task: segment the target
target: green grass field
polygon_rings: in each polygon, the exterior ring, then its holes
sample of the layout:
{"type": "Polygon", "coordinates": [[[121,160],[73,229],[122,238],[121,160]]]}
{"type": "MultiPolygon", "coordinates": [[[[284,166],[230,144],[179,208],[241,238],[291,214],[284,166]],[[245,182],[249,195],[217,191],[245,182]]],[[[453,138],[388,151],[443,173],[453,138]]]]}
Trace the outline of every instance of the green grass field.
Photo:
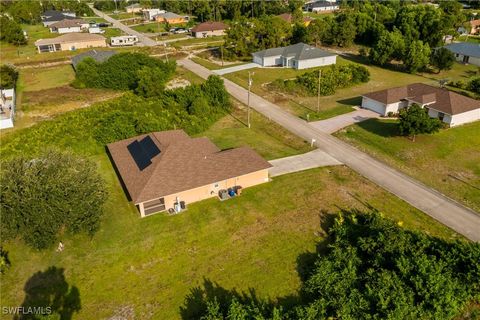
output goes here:
{"type": "Polygon", "coordinates": [[[114,37],[123,35],[124,33],[123,31],[117,28],[113,28],[110,27],[106,28],[101,28],[106,32],[102,35],[107,38],[107,43],[109,43],[111,37],[114,37]]]}
{"type": "Polygon", "coordinates": [[[153,22],[154,23],[150,23],[142,24],[131,27],[134,30],[144,33],[157,33],[167,31],[165,30],[165,26],[166,25],[153,22]]]}
{"type": "Polygon", "coordinates": [[[35,91],[53,88],[62,86],[70,84],[74,80],[75,76],[74,70],[70,64],[69,64],[46,68],[26,68],[20,70],[20,78],[21,84],[24,88],[24,92],[31,91],[35,91]]]}
{"type": "Polygon", "coordinates": [[[431,135],[419,135],[414,142],[404,137],[398,136],[396,122],[392,120],[367,120],[341,131],[335,135],[354,145],[417,179],[422,182],[480,212],[480,122],[473,123],[440,131],[439,133],[431,135]]]}
{"type": "MultiPolygon", "coordinates": [[[[439,73],[409,74],[362,63],[370,72],[371,76],[369,82],[338,90],[334,95],[320,97],[320,112],[316,113],[317,107],[317,97],[301,96],[297,96],[273,90],[267,85],[277,79],[292,79],[301,74],[320,69],[314,68],[303,70],[296,70],[289,68],[259,68],[249,71],[254,71],[252,91],[277,104],[293,114],[305,119],[308,113],[311,120],[322,119],[351,111],[351,107],[358,105],[360,101],[359,96],[365,93],[408,84],[418,82],[437,84],[439,79],[464,80],[472,75],[472,73],[477,71],[478,67],[470,65],[466,65],[455,63],[453,69],[439,73]]],[[[248,86],[248,70],[244,70],[225,75],[226,78],[244,87],[248,86]]],[[[337,57],[337,65],[355,62],[359,59],[353,56],[352,61],[346,59],[342,57],[337,57]]]]}
{"type": "Polygon", "coordinates": [[[410,228],[427,231],[431,234],[449,238],[453,235],[451,231],[344,167],[316,169],[276,178],[271,182],[245,190],[240,197],[223,202],[212,199],[189,205],[188,211],[176,216],[157,215],[141,219],[133,206],[128,203],[106,154],[95,158],[109,186],[110,196],[100,230],[93,237],[65,235],[62,239],[65,245],[64,253],[56,253],[53,249],[37,253],[16,240],[5,244],[13,267],[2,277],[2,305],[7,306],[21,305],[24,297],[24,285],[33,274],[53,266],[63,269],[67,283],[78,288],[82,308],[74,319],[97,319],[111,317],[118,314],[122,308],[132,309],[138,319],[180,319],[179,310],[189,292],[206,281],[213,281],[226,288],[244,291],[254,287],[259,298],[271,298],[296,294],[301,282],[296,270],[298,257],[305,252],[314,252],[316,243],[323,237],[322,220],[326,214],[336,212],[341,208],[365,208],[361,202],[367,203],[410,228]]]}
{"type": "Polygon", "coordinates": [[[186,47],[196,45],[200,45],[204,44],[206,46],[213,44],[218,45],[223,43],[224,37],[222,36],[213,36],[215,37],[201,38],[192,38],[184,40],[180,40],[173,43],[172,42],[172,46],[174,46],[178,48],[182,47],[186,47]]]}

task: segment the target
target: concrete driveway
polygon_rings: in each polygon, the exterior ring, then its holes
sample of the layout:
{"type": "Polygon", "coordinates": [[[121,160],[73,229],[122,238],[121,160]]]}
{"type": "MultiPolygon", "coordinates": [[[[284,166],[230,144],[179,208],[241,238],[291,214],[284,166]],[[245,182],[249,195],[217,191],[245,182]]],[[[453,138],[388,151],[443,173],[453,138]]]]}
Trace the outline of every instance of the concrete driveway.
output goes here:
{"type": "MultiPolygon", "coordinates": [[[[313,138],[317,147],[345,165],[408,203],[472,241],[480,242],[480,215],[468,208],[446,196],[366,154],[346,143],[326,133],[311,126],[306,122],[285,111],[280,107],[253,93],[250,96],[251,107],[273,121],[279,124],[294,134],[308,141],[313,138]]],[[[227,90],[231,95],[243,103],[247,102],[248,91],[235,83],[224,78],[224,83],[227,90]]],[[[185,59],[178,61],[180,65],[206,79],[213,72],[189,60],[185,59]]],[[[396,210],[393,206],[390,210],[396,210]]]]}
{"type": "Polygon", "coordinates": [[[368,119],[381,117],[378,113],[365,109],[357,109],[355,111],[328,119],[319,121],[310,122],[309,125],[317,129],[329,134],[333,133],[352,124],[367,120],[368,119]]]}
{"type": "Polygon", "coordinates": [[[229,67],[217,70],[214,70],[213,72],[218,75],[222,75],[235,72],[242,70],[245,70],[259,67],[259,65],[255,63],[246,63],[248,64],[236,65],[238,66],[229,67]]]}
{"type": "Polygon", "coordinates": [[[277,159],[269,161],[273,166],[269,171],[270,176],[273,177],[281,175],[305,170],[319,167],[328,166],[339,165],[343,164],[326,153],[318,149],[313,151],[298,155],[277,159]]]}
{"type": "Polygon", "coordinates": [[[111,23],[113,27],[117,28],[123,31],[129,35],[133,35],[137,36],[139,40],[143,45],[148,46],[156,46],[157,42],[147,37],[143,34],[130,28],[119,21],[107,15],[101,11],[94,8],[92,4],[89,4],[90,7],[96,15],[102,18],[111,23]]]}

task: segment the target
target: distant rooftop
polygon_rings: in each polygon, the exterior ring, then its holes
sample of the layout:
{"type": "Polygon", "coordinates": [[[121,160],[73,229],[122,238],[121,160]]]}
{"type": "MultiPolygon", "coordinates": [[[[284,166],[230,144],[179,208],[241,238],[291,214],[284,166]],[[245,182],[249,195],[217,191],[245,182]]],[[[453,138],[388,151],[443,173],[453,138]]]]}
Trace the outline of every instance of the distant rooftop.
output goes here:
{"type": "Polygon", "coordinates": [[[444,46],[447,48],[447,49],[454,53],[462,54],[467,56],[480,58],[480,44],[467,42],[459,42],[457,43],[452,43],[444,46]]]}
{"type": "Polygon", "coordinates": [[[73,57],[72,58],[72,64],[74,69],[76,69],[77,65],[86,58],[89,57],[93,58],[97,62],[101,63],[107,60],[112,56],[116,54],[118,52],[112,50],[108,51],[100,50],[92,50],[90,51],[84,52],[73,57]]]}
{"type": "Polygon", "coordinates": [[[336,54],[325,50],[319,49],[315,47],[302,43],[298,43],[293,45],[282,47],[268,49],[253,53],[254,56],[265,57],[280,56],[293,57],[297,60],[305,60],[318,58],[332,56],[336,56],[336,54]]]}

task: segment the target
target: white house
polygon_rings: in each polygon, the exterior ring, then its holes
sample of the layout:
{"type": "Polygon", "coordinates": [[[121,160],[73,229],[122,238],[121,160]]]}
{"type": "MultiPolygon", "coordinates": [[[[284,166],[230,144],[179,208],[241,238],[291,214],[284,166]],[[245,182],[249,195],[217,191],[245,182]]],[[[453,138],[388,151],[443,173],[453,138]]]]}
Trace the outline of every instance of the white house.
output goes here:
{"type": "Polygon", "coordinates": [[[0,89],[0,129],[12,128],[14,125],[15,101],[15,91],[12,87],[12,89],[0,89]]]}
{"type": "Polygon", "coordinates": [[[134,45],[139,41],[137,36],[133,35],[126,35],[128,36],[123,36],[111,37],[111,38],[110,42],[111,46],[129,46],[134,45]]]}
{"type": "Polygon", "coordinates": [[[153,21],[155,16],[161,14],[166,13],[166,11],[165,10],[161,10],[157,8],[154,8],[150,9],[143,9],[142,11],[144,19],[144,20],[149,21],[153,21]]]}
{"type": "Polygon", "coordinates": [[[333,0],[334,1],[317,1],[309,3],[304,6],[304,10],[310,12],[322,13],[323,12],[330,12],[335,11],[340,9],[339,4],[337,1],[333,0]]]}
{"type": "Polygon", "coordinates": [[[287,67],[291,67],[295,69],[303,69],[334,64],[336,63],[336,54],[302,43],[299,43],[294,45],[263,50],[252,54],[253,58],[253,62],[265,67],[278,66],[287,67]]]}
{"type": "Polygon", "coordinates": [[[203,38],[211,36],[220,36],[225,35],[225,31],[228,27],[227,25],[221,22],[204,22],[200,24],[191,29],[192,36],[196,38],[203,38]]]}
{"type": "Polygon", "coordinates": [[[448,90],[420,83],[415,83],[402,87],[398,87],[369,93],[362,96],[362,108],[368,109],[376,112],[386,117],[390,113],[397,114],[399,110],[407,107],[414,103],[428,110],[430,117],[439,119],[451,127],[475,121],[480,120],[480,101],[470,98],[448,90]]]}
{"type": "Polygon", "coordinates": [[[54,33],[53,32],[61,34],[68,33],[81,32],[85,30],[88,30],[89,27],[89,23],[81,19],[65,19],[60,21],[49,25],[50,31],[50,32],[54,33]]]}
{"type": "Polygon", "coordinates": [[[467,42],[460,42],[456,43],[452,43],[444,46],[454,54],[457,61],[460,62],[480,66],[480,44],[467,42]]]}
{"type": "Polygon", "coordinates": [[[76,19],[76,15],[74,12],[62,11],[48,10],[44,12],[41,15],[42,22],[45,27],[49,27],[51,24],[67,19],[76,19]]]}

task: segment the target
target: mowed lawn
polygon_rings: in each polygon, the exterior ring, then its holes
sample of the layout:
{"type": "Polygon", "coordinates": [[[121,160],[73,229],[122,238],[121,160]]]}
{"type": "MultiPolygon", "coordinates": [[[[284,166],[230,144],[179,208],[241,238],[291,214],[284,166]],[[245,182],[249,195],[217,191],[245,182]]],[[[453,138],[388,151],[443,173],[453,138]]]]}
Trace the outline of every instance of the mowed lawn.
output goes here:
{"type": "Polygon", "coordinates": [[[368,120],[337,132],[336,136],[354,145],[417,179],[422,182],[480,212],[480,122],[468,124],[454,128],[446,129],[432,135],[423,135],[417,136],[415,142],[398,135],[396,120],[368,120]]]}
{"type": "Polygon", "coordinates": [[[340,207],[365,209],[365,204],[371,205],[407,227],[447,238],[456,237],[450,230],[344,167],[321,168],[275,178],[272,182],[246,189],[240,197],[222,202],[212,199],[189,205],[187,211],[175,216],[158,214],[141,220],[133,205],[128,203],[107,156],[103,155],[95,158],[108,182],[109,198],[101,228],[93,237],[65,235],[62,239],[65,245],[64,253],[56,253],[54,248],[37,253],[17,241],[8,242],[3,248],[9,252],[12,267],[2,278],[2,305],[7,306],[20,306],[24,298],[24,285],[31,276],[52,266],[63,268],[67,283],[78,288],[82,309],[73,319],[99,319],[119,315],[123,309],[132,310],[138,319],[179,319],[186,295],[206,281],[212,281],[225,288],[248,292],[252,287],[258,298],[272,300],[297,293],[300,284],[297,261],[302,254],[315,251],[316,244],[325,236],[321,226],[328,213],[337,213],[340,207]]]}
{"type": "MultiPolygon", "coordinates": [[[[317,112],[317,96],[299,96],[273,90],[268,84],[278,79],[293,79],[299,75],[320,69],[321,68],[313,68],[301,70],[296,70],[289,68],[258,68],[250,70],[243,70],[223,76],[244,87],[248,87],[248,71],[254,72],[252,90],[261,96],[277,104],[286,110],[304,119],[315,120],[324,119],[352,111],[352,106],[358,106],[361,102],[360,96],[365,93],[418,82],[433,84],[437,84],[439,79],[460,80],[465,80],[478,70],[476,66],[455,63],[453,69],[439,73],[411,74],[387,69],[376,66],[360,63],[370,71],[370,81],[342,89],[338,89],[334,95],[320,97],[320,112],[317,112]]],[[[358,57],[353,56],[348,60],[343,57],[337,57],[337,65],[352,63],[359,63],[358,57]]]]}

